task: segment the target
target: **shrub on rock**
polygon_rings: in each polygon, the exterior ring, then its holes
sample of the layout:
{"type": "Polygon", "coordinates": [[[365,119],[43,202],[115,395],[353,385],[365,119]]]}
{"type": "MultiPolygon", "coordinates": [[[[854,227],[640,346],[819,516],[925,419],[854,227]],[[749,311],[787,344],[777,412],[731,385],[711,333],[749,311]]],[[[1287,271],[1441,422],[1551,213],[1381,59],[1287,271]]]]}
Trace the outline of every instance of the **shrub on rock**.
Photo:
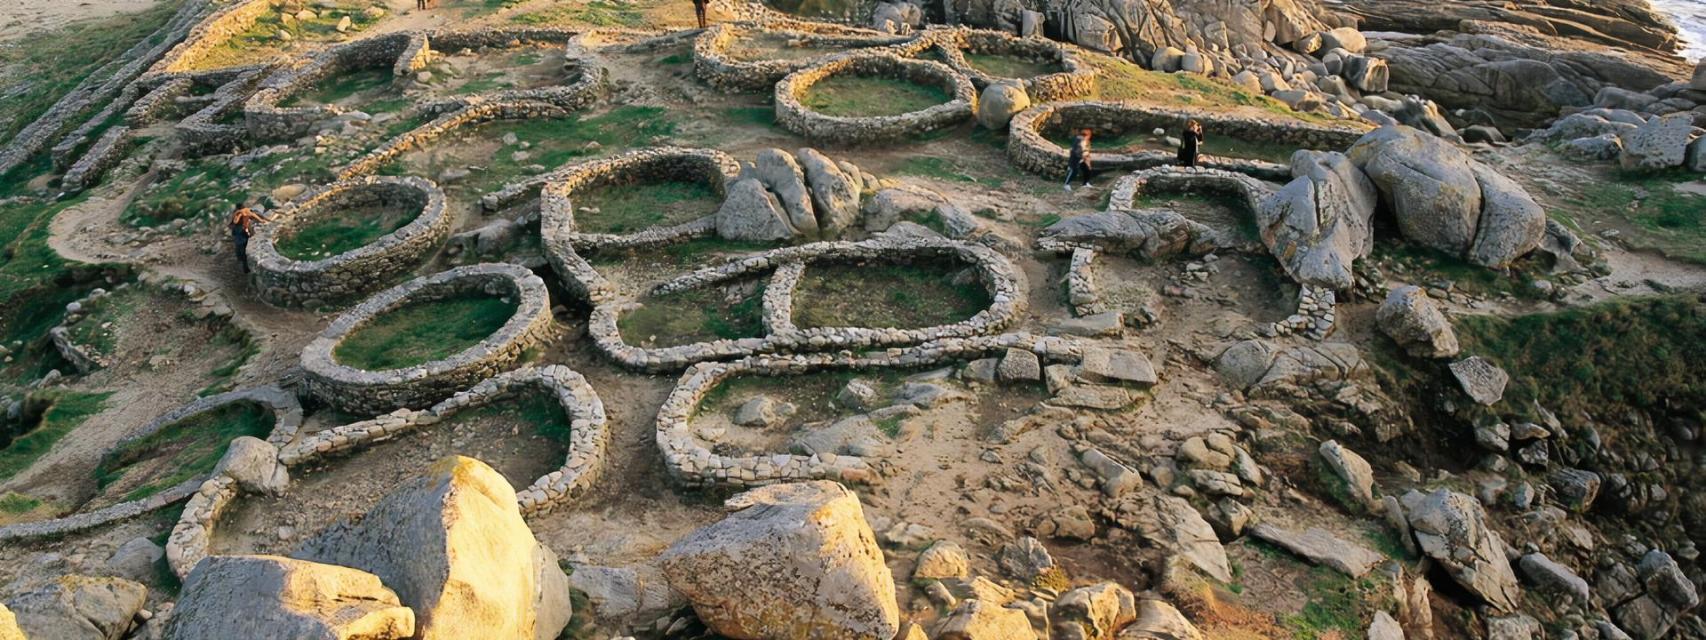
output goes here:
{"type": "Polygon", "coordinates": [[[300,559],[357,568],[377,575],[416,615],[420,640],[472,638],[476,637],[552,639],[560,633],[570,618],[569,587],[553,553],[536,540],[521,516],[513,488],[502,475],[478,460],[454,455],[434,463],[425,473],[399,486],[359,520],[336,523],[306,543],[294,556],[300,559]]]}
{"type": "Polygon", "coordinates": [[[737,495],[726,502],[727,518],[685,536],[660,557],[662,567],[671,586],[685,595],[702,621],[723,636],[753,639],[834,638],[889,640],[900,630],[894,583],[856,495],[836,482],[820,481],[768,486],[737,495]]]}

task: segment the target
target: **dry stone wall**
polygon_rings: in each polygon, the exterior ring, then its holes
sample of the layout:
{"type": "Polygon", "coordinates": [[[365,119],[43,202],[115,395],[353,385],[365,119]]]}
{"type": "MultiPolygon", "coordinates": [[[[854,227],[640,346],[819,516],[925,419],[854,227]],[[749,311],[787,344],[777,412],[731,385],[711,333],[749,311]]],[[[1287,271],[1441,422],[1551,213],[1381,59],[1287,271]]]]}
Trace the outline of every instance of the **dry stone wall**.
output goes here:
{"type": "Polygon", "coordinates": [[[1070,46],[1056,41],[1039,38],[1022,38],[998,31],[956,28],[952,29],[933,29],[925,36],[942,55],[949,66],[968,77],[979,90],[1006,79],[980,70],[966,58],[965,53],[1009,56],[1037,63],[1058,66],[1060,71],[1027,78],[1013,78],[1021,81],[1030,99],[1039,102],[1079,99],[1092,95],[1096,89],[1096,73],[1094,68],[1080,61],[1070,46]]]}
{"type": "Polygon", "coordinates": [[[716,229],[713,216],[666,227],[655,227],[631,234],[581,233],[576,222],[573,200],[576,193],[601,188],[665,182],[696,182],[709,186],[718,197],[724,196],[727,183],[740,175],[740,164],[732,156],[716,150],[663,147],[637,150],[607,159],[575,165],[553,175],[540,189],[540,212],[542,224],[551,224],[550,233],[582,250],[656,245],[707,235],[716,229]]]}
{"type": "Polygon", "coordinates": [[[480,264],[461,267],[410,281],[369,298],[341,315],[304,348],[301,358],[307,390],[318,399],[346,411],[369,416],[402,408],[424,408],[470,385],[512,367],[526,350],[550,340],[553,328],[549,296],[543,280],[523,267],[510,264],[480,264]],[[377,317],[409,304],[465,294],[513,297],[518,303],[514,316],[499,329],[478,344],[444,359],[400,369],[381,371],[361,370],[338,362],[332,352],[343,339],[377,317]]]}
{"type": "Polygon", "coordinates": [[[821,62],[837,53],[794,59],[743,60],[730,55],[729,50],[741,39],[761,34],[773,37],[785,37],[804,46],[853,50],[874,47],[890,47],[909,55],[921,50],[927,43],[916,36],[896,36],[875,31],[830,24],[783,20],[749,23],[722,23],[705,30],[694,40],[694,66],[697,77],[718,90],[726,92],[764,92],[773,90],[776,84],[789,74],[821,62]]]}
{"type": "Polygon", "coordinates": [[[244,119],[251,141],[263,143],[295,139],[309,133],[321,119],[343,110],[333,105],[279,106],[283,102],[310,91],[321,82],[358,70],[385,67],[395,69],[402,61],[405,53],[412,50],[418,55],[425,49],[416,40],[424,40],[424,36],[417,33],[398,33],[360,39],[324,50],[285,64],[261,82],[258,89],[246,101],[243,108],[244,119]]]}
{"type": "MultiPolygon", "coordinates": [[[[274,386],[268,386],[226,393],[202,398],[157,418],[128,436],[113,448],[116,449],[149,436],[169,426],[219,408],[238,403],[255,403],[267,408],[274,417],[274,426],[266,440],[276,445],[294,438],[303,421],[303,411],[295,395],[274,386]]],[[[131,519],[188,499],[200,492],[206,478],[195,478],[145,498],[125,502],[101,509],[50,520],[25,523],[0,527],[0,543],[66,535],[131,519]]]]}
{"type": "Polygon", "coordinates": [[[946,65],[936,62],[904,58],[892,53],[873,53],[859,52],[833,58],[826,62],[791,73],[775,85],[774,94],[776,121],[783,128],[819,143],[849,146],[867,145],[905,140],[928,132],[962,123],[973,118],[977,99],[976,89],[969,79],[946,65]],[[841,117],[824,115],[805,106],[802,101],[813,85],[829,77],[843,73],[867,76],[879,76],[899,81],[941,87],[952,97],[948,102],[914,112],[891,116],[841,117]]]}
{"type": "MultiPolygon", "coordinates": [[[[1283,144],[1312,149],[1344,149],[1355,143],[1366,131],[1365,127],[1349,124],[1320,125],[1295,121],[1227,115],[1107,102],[1080,101],[1038,105],[1016,115],[1011,122],[1007,148],[1009,157],[1017,166],[1031,172],[1054,177],[1064,176],[1068,170],[1069,151],[1050,140],[1049,136],[1071,130],[1088,128],[1101,135],[1157,129],[1177,133],[1190,118],[1202,122],[1209,134],[1256,142],[1283,144]]],[[[1093,159],[1098,170],[1139,170],[1176,164],[1176,154],[1172,151],[1143,151],[1128,153],[1096,151],[1093,159]]],[[[1204,156],[1201,163],[1203,167],[1239,172],[1266,179],[1290,180],[1290,173],[1287,165],[1251,159],[1204,156]]]]}
{"type": "Polygon", "coordinates": [[[258,226],[250,251],[251,279],[258,296],[270,304],[281,306],[316,306],[350,300],[368,294],[426,262],[446,242],[454,222],[447,211],[444,193],[432,182],[418,177],[365,177],[327,185],[283,208],[279,223],[258,226]],[[277,251],[279,240],[324,217],[339,215],[344,209],[373,206],[401,206],[416,214],[411,222],[365,246],[323,259],[307,261],[288,258],[277,251]]]}

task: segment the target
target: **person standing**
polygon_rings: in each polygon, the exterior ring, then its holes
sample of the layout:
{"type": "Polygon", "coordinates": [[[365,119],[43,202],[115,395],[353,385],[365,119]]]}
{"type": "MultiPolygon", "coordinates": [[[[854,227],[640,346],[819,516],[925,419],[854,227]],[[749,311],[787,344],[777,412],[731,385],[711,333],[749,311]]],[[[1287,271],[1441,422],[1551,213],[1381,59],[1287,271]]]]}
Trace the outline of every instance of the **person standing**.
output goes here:
{"type": "Polygon", "coordinates": [[[228,224],[231,232],[236,257],[244,273],[250,273],[250,268],[247,262],[247,245],[253,234],[255,223],[274,221],[277,217],[267,217],[256,212],[246,205],[240,205],[233,213],[228,224]]]}
{"type": "Polygon", "coordinates": [[[1199,120],[1189,119],[1181,136],[1177,157],[1178,165],[1186,167],[1197,167],[1200,157],[1200,148],[1204,138],[1203,127],[1199,120]]]}
{"type": "Polygon", "coordinates": [[[1075,177],[1080,178],[1084,186],[1089,186],[1091,175],[1091,130],[1086,128],[1079,131],[1072,144],[1069,156],[1069,169],[1063,189],[1068,192],[1072,191],[1071,183],[1075,177]]]}
{"type": "Polygon", "coordinates": [[[707,16],[707,6],[708,0],[693,0],[693,3],[699,29],[704,29],[708,27],[707,16]]]}

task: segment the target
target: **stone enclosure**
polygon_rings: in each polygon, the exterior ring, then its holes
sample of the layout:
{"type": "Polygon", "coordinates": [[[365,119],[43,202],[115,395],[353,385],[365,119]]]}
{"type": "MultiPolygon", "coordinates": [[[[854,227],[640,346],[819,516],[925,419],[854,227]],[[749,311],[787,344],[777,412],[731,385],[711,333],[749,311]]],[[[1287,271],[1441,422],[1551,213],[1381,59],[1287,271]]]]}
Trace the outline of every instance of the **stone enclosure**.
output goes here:
{"type": "Polygon", "coordinates": [[[432,181],[417,177],[369,177],[333,183],[301,197],[277,213],[282,219],[274,224],[258,225],[248,252],[256,295],[273,305],[310,307],[347,302],[388,285],[393,279],[422,265],[441,248],[452,229],[453,218],[447,212],[444,194],[432,181]],[[298,260],[282,255],[277,248],[279,240],[324,217],[336,216],[349,208],[400,207],[412,214],[409,223],[364,246],[337,255],[310,261],[298,260]]]}

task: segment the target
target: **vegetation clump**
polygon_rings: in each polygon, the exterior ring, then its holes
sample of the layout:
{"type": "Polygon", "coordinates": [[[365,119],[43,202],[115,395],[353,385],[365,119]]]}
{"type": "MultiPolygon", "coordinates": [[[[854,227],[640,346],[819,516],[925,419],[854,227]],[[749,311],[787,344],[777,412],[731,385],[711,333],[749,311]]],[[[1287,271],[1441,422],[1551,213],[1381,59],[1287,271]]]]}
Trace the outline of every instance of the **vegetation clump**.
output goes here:
{"type": "Polygon", "coordinates": [[[663,182],[611,186],[573,195],[576,226],[581,232],[616,234],[632,233],[655,227],[675,225],[693,221],[715,213],[721,203],[721,198],[711,186],[703,182],[669,181],[663,182]]]}
{"type": "Polygon", "coordinates": [[[1002,78],[1026,79],[1059,72],[1064,69],[1058,63],[1040,62],[1016,56],[994,53],[990,54],[965,52],[964,57],[970,66],[989,75],[1002,78]]]}
{"type": "Polygon", "coordinates": [[[352,332],[333,349],[333,357],[337,362],[354,368],[373,371],[401,369],[447,358],[478,344],[504,326],[515,313],[519,305],[515,300],[485,295],[470,294],[415,302],[379,315],[352,332]]]}
{"type": "Polygon", "coordinates": [[[41,416],[35,427],[15,437],[10,444],[0,450],[0,481],[7,480],[26,469],[55,445],[59,440],[103,409],[110,393],[86,393],[58,391],[31,399],[35,401],[51,403],[41,416]]]}
{"type": "Polygon", "coordinates": [[[921,328],[964,321],[989,306],[991,298],[975,277],[967,278],[963,267],[957,269],[946,262],[923,261],[909,264],[815,264],[808,266],[794,294],[794,322],[803,329],[827,327],[921,328]]]}
{"type": "Polygon", "coordinates": [[[844,73],[830,76],[810,86],[801,100],[802,104],[813,111],[830,117],[871,117],[892,116],[915,112],[949,102],[952,97],[940,86],[921,84],[883,76],[870,76],[844,73]]]}
{"type": "Polygon", "coordinates": [[[317,260],[342,254],[370,244],[410,223],[419,212],[402,207],[380,206],[350,208],[320,217],[278,238],[275,245],[280,254],[295,260],[317,260]]]}

